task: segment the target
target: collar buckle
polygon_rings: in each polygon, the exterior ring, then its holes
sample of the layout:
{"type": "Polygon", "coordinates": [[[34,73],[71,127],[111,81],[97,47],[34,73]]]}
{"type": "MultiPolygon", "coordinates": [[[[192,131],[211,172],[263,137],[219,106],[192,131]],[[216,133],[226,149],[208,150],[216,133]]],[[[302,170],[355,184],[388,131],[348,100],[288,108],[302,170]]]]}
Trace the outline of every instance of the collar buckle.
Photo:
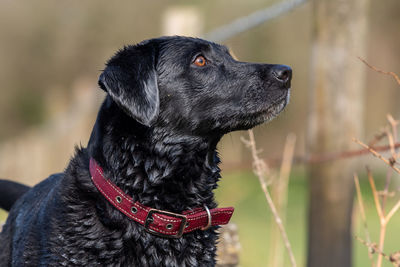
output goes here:
{"type": "Polygon", "coordinates": [[[161,237],[168,238],[179,238],[183,235],[186,225],[187,221],[187,217],[184,215],[171,212],[164,211],[155,209],[150,209],[146,217],[144,227],[146,231],[150,233],[161,237]],[[181,219],[180,226],[178,232],[175,234],[168,234],[160,233],[154,230],[150,229],[150,225],[153,221],[154,219],[152,215],[156,213],[157,214],[164,215],[172,217],[179,219],[181,219]]]}

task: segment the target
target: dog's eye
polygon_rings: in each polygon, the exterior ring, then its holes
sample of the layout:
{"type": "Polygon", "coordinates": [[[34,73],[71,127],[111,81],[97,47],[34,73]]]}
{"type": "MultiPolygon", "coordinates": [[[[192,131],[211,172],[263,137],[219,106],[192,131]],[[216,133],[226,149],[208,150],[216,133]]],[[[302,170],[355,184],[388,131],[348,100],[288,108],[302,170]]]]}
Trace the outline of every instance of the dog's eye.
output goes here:
{"type": "Polygon", "coordinates": [[[194,64],[197,66],[201,67],[205,66],[207,62],[205,58],[206,57],[199,55],[201,56],[197,56],[194,61],[194,64]]]}

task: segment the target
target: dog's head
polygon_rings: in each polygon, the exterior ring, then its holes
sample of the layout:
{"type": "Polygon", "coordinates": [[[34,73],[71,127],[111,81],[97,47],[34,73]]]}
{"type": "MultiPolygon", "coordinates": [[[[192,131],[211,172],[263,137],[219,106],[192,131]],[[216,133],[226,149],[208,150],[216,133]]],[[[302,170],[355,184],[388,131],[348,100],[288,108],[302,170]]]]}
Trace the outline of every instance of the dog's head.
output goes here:
{"type": "Polygon", "coordinates": [[[248,129],[256,125],[270,120],[278,115],[284,108],[288,102],[291,77],[291,69],[283,65],[260,64],[240,62],[233,59],[226,47],[200,39],[181,37],[164,37],[145,41],[137,45],[125,47],[109,60],[105,69],[99,79],[99,84],[126,113],[140,123],[149,127],[168,127],[187,133],[199,135],[222,134],[236,130],[248,129]]]}

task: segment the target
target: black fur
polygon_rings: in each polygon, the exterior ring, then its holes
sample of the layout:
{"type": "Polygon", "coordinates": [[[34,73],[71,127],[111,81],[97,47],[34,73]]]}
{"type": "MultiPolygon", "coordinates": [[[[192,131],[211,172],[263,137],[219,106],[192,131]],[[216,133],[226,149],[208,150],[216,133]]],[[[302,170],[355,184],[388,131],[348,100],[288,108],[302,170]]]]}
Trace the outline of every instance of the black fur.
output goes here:
{"type": "Polygon", "coordinates": [[[291,73],[290,68],[279,65],[257,64],[239,62],[233,59],[225,47],[204,40],[184,37],[164,37],[146,41],[134,46],[127,46],[110,59],[99,80],[100,87],[108,93],[101,107],[87,148],[78,148],[64,173],[52,175],[19,199],[12,209],[0,237],[1,250],[0,261],[3,265],[20,266],[215,266],[216,226],[206,231],[197,230],[178,239],[161,238],[147,233],[142,226],[130,220],[108,203],[92,184],[88,168],[90,156],[104,168],[105,176],[143,205],[178,213],[205,204],[211,208],[217,207],[213,193],[220,178],[216,146],[221,137],[230,131],[246,129],[274,118],[288,102],[291,73]],[[206,58],[207,64],[201,68],[193,63],[199,54],[206,58]]]}
{"type": "Polygon", "coordinates": [[[9,211],[16,200],[20,197],[30,189],[28,186],[11,181],[7,180],[0,180],[0,186],[1,190],[0,199],[0,208],[9,211]]]}

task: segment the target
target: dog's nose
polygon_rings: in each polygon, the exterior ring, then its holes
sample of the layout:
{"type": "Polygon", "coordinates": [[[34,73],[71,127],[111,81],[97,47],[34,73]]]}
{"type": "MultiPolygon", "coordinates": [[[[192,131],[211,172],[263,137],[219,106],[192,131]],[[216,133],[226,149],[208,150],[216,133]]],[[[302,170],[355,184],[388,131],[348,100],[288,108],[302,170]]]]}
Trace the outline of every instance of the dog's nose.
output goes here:
{"type": "Polygon", "coordinates": [[[290,87],[290,81],[292,77],[292,70],[289,66],[283,65],[275,65],[272,70],[272,73],[276,79],[277,80],[282,83],[287,87],[290,87]]]}

